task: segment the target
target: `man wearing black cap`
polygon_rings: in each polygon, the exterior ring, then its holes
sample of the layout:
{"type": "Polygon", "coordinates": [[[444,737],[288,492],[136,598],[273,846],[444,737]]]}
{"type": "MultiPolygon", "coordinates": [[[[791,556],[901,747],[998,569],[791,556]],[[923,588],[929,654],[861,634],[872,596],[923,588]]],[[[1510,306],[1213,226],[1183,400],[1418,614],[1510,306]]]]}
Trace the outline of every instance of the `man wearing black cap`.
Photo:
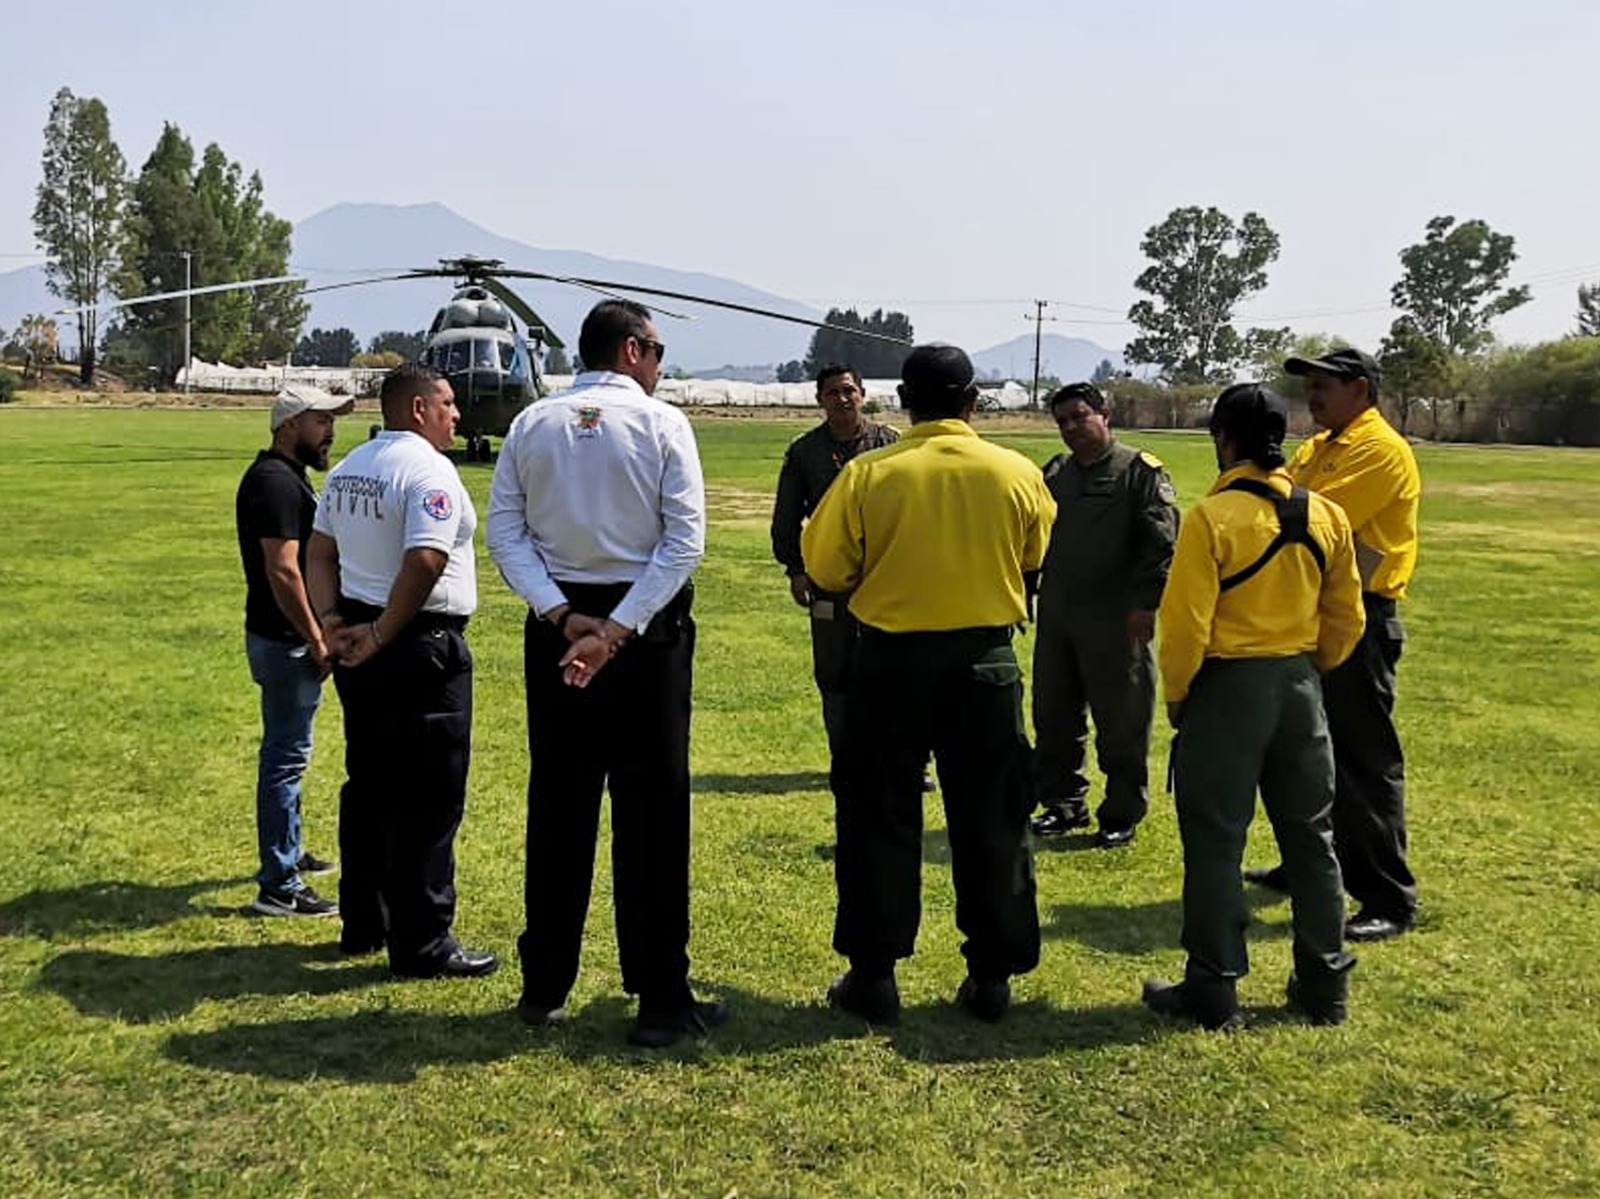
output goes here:
{"type": "MultiPolygon", "coordinates": [[[[1324,678],[1323,689],[1337,766],[1334,830],[1346,888],[1360,906],[1346,932],[1352,941],[1377,941],[1399,935],[1415,925],[1417,886],[1407,861],[1403,752],[1393,717],[1397,668],[1405,637],[1397,606],[1413,574],[1417,556],[1420,477],[1411,445],[1389,424],[1377,407],[1380,373],[1372,357],[1347,347],[1314,359],[1288,359],[1285,371],[1304,378],[1310,414],[1323,431],[1302,444],[1287,468],[1295,482],[1334,501],[1345,511],[1353,530],[1367,620],[1362,642],[1346,664],[1324,678]]],[[[1248,872],[1247,879],[1282,890],[1285,882],[1280,868],[1248,872]]]]}
{"type": "Polygon", "coordinates": [[[851,592],[850,610],[863,625],[846,705],[843,747],[832,768],[838,843],[835,866],[839,898],[833,945],[851,964],[828,992],[832,1004],[875,1023],[893,1023],[900,1009],[894,964],[913,952],[920,916],[923,764],[933,752],[945,805],[966,974],[957,1002],[982,1020],[997,1021],[1010,1005],[1009,977],[1032,969],[1039,957],[1039,930],[1026,821],[1030,805],[1029,750],[1021,710],[1021,675],[1011,644],[1012,630],[1027,619],[1023,575],[1040,567],[1056,508],[1037,468],[1024,457],[981,440],[968,422],[977,400],[972,363],[957,346],[917,346],[903,364],[900,396],[914,423],[897,444],[855,458],[827,491],[801,537],[807,575],[824,590],[851,592]]]}
{"type": "Polygon", "coordinates": [[[1348,657],[1362,635],[1363,615],[1350,526],[1338,506],[1291,483],[1281,445],[1288,422],[1282,399],[1256,384],[1240,384],[1224,390],[1214,405],[1210,426],[1221,474],[1209,493],[1184,519],[1159,614],[1163,629],[1160,665],[1169,718],[1179,735],[1174,754],[1176,804],[1184,857],[1182,944],[1189,954],[1184,981],[1175,985],[1154,979],[1145,984],[1144,1003],[1159,1014],[1188,1017],[1213,1030],[1240,1024],[1235,982],[1249,970],[1243,931],[1249,922],[1238,873],[1258,789],[1284,854],[1287,885],[1293,898],[1294,942],[1288,1004],[1319,1024],[1345,1020],[1350,958],[1343,950],[1343,890],[1332,842],[1333,755],[1318,678],[1348,657]]]}
{"type": "Polygon", "coordinates": [[[329,651],[305,586],[307,555],[317,500],[307,477],[307,467],[327,470],[336,417],[351,412],[354,401],[307,386],[293,385],[278,394],[271,412],[272,445],[259,453],[242,478],[236,494],[236,528],[246,586],[245,621],[247,654],[252,677],[261,690],[262,737],[258,757],[256,808],[259,891],[250,908],[267,916],[329,916],[338,913],[337,905],[317,895],[302,876],[330,871],[334,865],[306,851],[302,843],[302,781],[311,756],[314,718],[320,703],[322,681],[330,667],[329,651]]]}
{"type": "Polygon", "coordinates": [[[1034,834],[1051,838],[1088,824],[1086,758],[1089,714],[1094,714],[1096,757],[1106,778],[1105,798],[1098,810],[1097,847],[1113,848],[1131,843],[1148,805],[1147,764],[1154,697],[1154,660],[1150,641],[1179,523],[1175,490],[1160,459],[1117,441],[1111,431],[1111,402],[1091,383],[1073,383],[1052,395],[1048,405],[1070,453],[1053,457],[1044,467],[1044,478],[1059,508],[1041,578],[1032,682],[1036,796],[1044,811],[1032,824],[1034,834]]]}

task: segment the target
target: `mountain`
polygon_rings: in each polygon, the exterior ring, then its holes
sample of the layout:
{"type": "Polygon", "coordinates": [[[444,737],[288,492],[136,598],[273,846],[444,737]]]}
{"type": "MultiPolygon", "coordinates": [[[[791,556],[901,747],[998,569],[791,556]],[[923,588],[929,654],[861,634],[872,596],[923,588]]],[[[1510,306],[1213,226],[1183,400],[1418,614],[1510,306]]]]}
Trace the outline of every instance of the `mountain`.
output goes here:
{"type": "MultiPolygon", "coordinates": [[[[49,314],[62,307],[62,302],[47,290],[44,266],[40,265],[23,268],[0,274],[0,328],[9,334],[13,332],[24,317],[31,314],[49,314]]],[[[56,318],[62,342],[75,344],[76,332],[66,318],[56,318]]]]}
{"type": "MultiPolygon", "coordinates": [[[[1109,359],[1114,370],[1124,370],[1124,359],[1119,351],[1111,350],[1085,339],[1045,333],[1040,342],[1040,374],[1069,382],[1089,379],[1102,361],[1109,359]]],[[[1025,381],[1032,380],[1035,339],[1032,334],[1026,334],[971,355],[980,377],[1009,378],[1025,381]]]]}
{"type": "MultiPolygon", "coordinates": [[[[466,255],[502,259],[507,267],[620,282],[691,293],[820,320],[822,312],[726,278],[601,257],[580,251],[541,249],[496,235],[436,203],[407,206],[351,203],[329,208],[295,225],[291,269],[307,276],[312,287],[435,265],[438,259],[466,255]]],[[[812,332],[803,326],[663,299],[665,306],[695,318],[679,321],[658,313],[656,324],[667,349],[666,365],[692,371],[730,362],[772,363],[804,357],[812,332]]],[[[437,279],[388,283],[313,294],[307,328],[349,327],[365,342],[380,330],[424,330],[451,293],[451,280],[437,279]]],[[[600,297],[592,292],[561,284],[512,280],[509,284],[568,343],[568,354],[574,354],[582,317],[600,297]]]]}

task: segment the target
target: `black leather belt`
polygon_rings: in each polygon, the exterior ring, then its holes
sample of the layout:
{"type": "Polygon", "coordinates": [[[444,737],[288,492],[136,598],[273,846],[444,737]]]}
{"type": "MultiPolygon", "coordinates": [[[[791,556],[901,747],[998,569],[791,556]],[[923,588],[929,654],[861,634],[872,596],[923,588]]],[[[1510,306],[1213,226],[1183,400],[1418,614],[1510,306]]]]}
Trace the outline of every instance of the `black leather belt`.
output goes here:
{"type": "MultiPolygon", "coordinates": [[[[427,611],[417,611],[406,627],[422,630],[445,629],[461,633],[467,628],[469,616],[427,611]]],[[[384,608],[341,596],[339,610],[349,624],[375,621],[382,615],[384,608]]]]}

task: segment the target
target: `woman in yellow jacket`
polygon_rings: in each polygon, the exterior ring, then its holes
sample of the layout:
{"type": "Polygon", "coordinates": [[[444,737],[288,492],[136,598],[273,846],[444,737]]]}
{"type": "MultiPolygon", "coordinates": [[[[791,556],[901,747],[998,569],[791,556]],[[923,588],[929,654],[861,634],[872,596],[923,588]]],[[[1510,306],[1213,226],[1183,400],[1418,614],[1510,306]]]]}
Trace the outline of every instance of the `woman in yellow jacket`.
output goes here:
{"type": "Polygon", "coordinates": [[[1330,831],[1335,768],[1319,677],[1348,657],[1362,634],[1364,617],[1350,525],[1340,507],[1291,483],[1282,449],[1288,418],[1282,399],[1256,384],[1226,388],[1214,405],[1209,425],[1221,474],[1208,495],[1184,518],[1159,615],[1163,635],[1159,664],[1170,719],[1177,732],[1173,769],[1184,865],[1182,942],[1189,955],[1183,983],[1146,982],[1143,1001],[1160,1014],[1186,1016],[1214,1030],[1240,1024],[1235,982],[1249,970],[1244,931],[1249,921],[1239,870],[1258,790],[1283,852],[1293,904],[1294,964],[1288,1002],[1317,1023],[1339,1023],[1346,1016],[1347,972],[1355,962],[1343,949],[1343,889],[1330,831]]]}

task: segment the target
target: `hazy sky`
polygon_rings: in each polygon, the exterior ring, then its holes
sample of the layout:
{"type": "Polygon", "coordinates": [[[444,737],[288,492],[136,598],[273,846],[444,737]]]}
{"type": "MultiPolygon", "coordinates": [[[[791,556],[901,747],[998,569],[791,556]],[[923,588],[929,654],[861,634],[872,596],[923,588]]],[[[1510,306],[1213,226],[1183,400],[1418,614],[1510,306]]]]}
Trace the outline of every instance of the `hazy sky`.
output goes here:
{"type": "Polygon", "coordinates": [[[1507,341],[1556,337],[1572,327],[1577,283],[1600,280],[1600,159],[1592,142],[1594,75],[1600,56],[1600,7],[1591,0],[1356,0],[1313,4],[1290,0],[980,0],[867,0],[508,3],[333,2],[256,4],[81,0],[66,14],[47,5],[11,6],[0,51],[0,271],[29,264],[43,122],[59,86],[106,101],[122,152],[136,171],[167,120],[263,174],[270,208],[296,221],[340,201],[440,202],[495,232],[541,247],[570,248],[730,276],[795,299],[907,310],[919,334],[983,346],[1027,331],[1031,298],[1056,300],[1050,330],[1122,346],[1143,231],[1180,204],[1262,213],[1283,239],[1268,289],[1241,313],[1244,320],[1340,334],[1372,346],[1386,329],[1398,254],[1436,213],[1482,218],[1518,239],[1515,278],[1533,285],[1535,300],[1498,325],[1507,341]]]}

